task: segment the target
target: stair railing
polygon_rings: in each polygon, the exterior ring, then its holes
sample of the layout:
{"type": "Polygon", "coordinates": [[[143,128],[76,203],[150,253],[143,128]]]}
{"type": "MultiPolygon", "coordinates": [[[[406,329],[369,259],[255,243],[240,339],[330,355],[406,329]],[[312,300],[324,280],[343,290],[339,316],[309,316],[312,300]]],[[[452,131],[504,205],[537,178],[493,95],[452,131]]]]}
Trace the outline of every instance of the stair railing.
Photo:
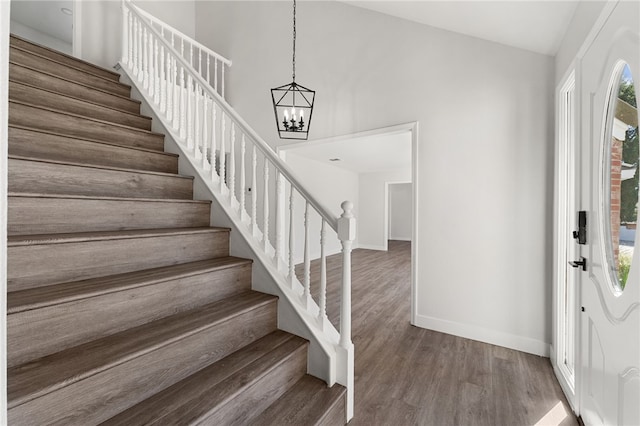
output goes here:
{"type": "Polygon", "coordinates": [[[352,202],[342,202],[340,217],[336,217],[309,193],[274,151],[237,113],[224,99],[224,71],[232,62],[149,14],[127,0],[123,0],[123,23],[121,67],[160,119],[170,135],[250,245],[328,357],[330,369],[327,375],[329,384],[337,382],[347,387],[347,420],[353,417],[354,352],[351,336],[351,252],[355,234],[355,221],[352,202]],[[342,273],[340,285],[339,332],[327,317],[327,257],[330,250],[342,252],[342,273]],[[319,253],[319,288],[311,289],[311,249],[319,253]],[[301,259],[303,264],[302,282],[298,279],[295,266],[301,259]],[[296,239],[298,224],[304,228],[302,238],[296,239]],[[319,233],[317,240],[310,237],[311,229],[319,233]],[[332,241],[327,232],[334,234],[332,241]]]}

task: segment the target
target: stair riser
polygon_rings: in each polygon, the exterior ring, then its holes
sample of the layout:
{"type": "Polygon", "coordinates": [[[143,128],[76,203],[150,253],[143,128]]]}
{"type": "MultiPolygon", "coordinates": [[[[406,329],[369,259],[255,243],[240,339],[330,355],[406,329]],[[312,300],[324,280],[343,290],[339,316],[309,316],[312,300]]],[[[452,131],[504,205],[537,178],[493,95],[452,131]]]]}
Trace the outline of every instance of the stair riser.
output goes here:
{"type": "MultiPolygon", "coordinates": [[[[244,425],[251,424],[251,420],[262,412],[283,394],[307,372],[307,347],[303,346],[249,387],[217,410],[198,420],[197,425],[244,425]]],[[[154,425],[161,426],[161,422],[154,425]]]]}
{"type": "Polygon", "coordinates": [[[25,235],[109,231],[136,229],[178,228],[185,227],[204,227],[210,225],[210,205],[205,203],[182,202],[156,202],[89,199],[13,197],[9,195],[8,208],[8,235],[25,235]]]}
{"type": "Polygon", "coordinates": [[[107,79],[75,69],[67,67],[67,66],[30,53],[26,51],[11,47],[10,52],[10,61],[25,66],[83,84],[84,84],[122,96],[130,96],[130,87],[123,85],[116,81],[107,79]]]}
{"type": "Polygon", "coordinates": [[[66,80],[56,76],[18,65],[19,64],[9,63],[9,74],[11,79],[15,81],[40,87],[99,104],[129,112],[136,113],[140,113],[140,104],[130,99],[99,90],[89,86],[82,85],[70,80],[66,80]]]}
{"type": "Polygon", "coordinates": [[[105,78],[117,81],[119,80],[119,75],[113,73],[82,61],[77,60],[68,56],[37,45],[15,37],[10,37],[10,46],[18,47],[67,65],[74,67],[105,78]]]}
{"type": "Polygon", "coordinates": [[[222,231],[207,232],[186,234],[112,240],[101,240],[21,246],[10,246],[7,251],[8,259],[8,291],[13,291],[53,284],[97,277],[214,258],[228,255],[228,232],[222,231]]]}
{"type": "Polygon", "coordinates": [[[126,146],[130,146],[162,151],[164,147],[164,136],[133,128],[114,126],[107,122],[98,121],[87,118],[49,110],[9,101],[9,123],[18,126],[29,127],[60,134],[104,141],[126,146]]]}
{"type": "Polygon", "coordinates": [[[32,86],[28,86],[18,82],[10,81],[9,88],[9,98],[15,100],[49,108],[53,108],[62,111],[83,116],[116,123],[145,130],[151,130],[151,119],[143,116],[122,112],[117,110],[59,94],[32,86]]]}
{"type": "Polygon", "coordinates": [[[148,198],[192,199],[192,179],[180,176],[139,173],[132,171],[122,171],[34,161],[9,158],[9,191],[19,193],[58,194],[115,197],[148,198]]]}
{"type": "Polygon", "coordinates": [[[170,155],[157,151],[143,151],[123,146],[100,143],[32,130],[13,127],[9,127],[8,131],[9,143],[9,155],[56,161],[141,170],[168,173],[178,173],[178,157],[170,155]]]}
{"type": "Polygon", "coordinates": [[[16,425],[51,424],[79,425],[96,424],[107,419],[210,364],[224,357],[255,340],[275,330],[276,326],[276,305],[274,301],[180,340],[74,383],[68,386],[13,408],[8,412],[9,424],[16,425]]]}
{"type": "Polygon", "coordinates": [[[62,304],[8,315],[8,367],[14,366],[77,345],[180,312],[198,307],[251,289],[251,264],[244,264],[239,266],[107,294],[62,304]]]}

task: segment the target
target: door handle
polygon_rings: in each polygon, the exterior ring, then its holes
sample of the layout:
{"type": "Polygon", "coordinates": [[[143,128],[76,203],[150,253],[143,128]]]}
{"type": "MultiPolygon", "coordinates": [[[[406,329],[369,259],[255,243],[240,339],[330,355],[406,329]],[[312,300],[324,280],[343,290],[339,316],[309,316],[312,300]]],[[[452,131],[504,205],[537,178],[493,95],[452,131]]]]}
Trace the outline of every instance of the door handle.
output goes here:
{"type": "Polygon", "coordinates": [[[579,261],[568,261],[569,265],[575,268],[582,268],[583,272],[587,270],[587,260],[586,258],[581,256],[579,261]]]}

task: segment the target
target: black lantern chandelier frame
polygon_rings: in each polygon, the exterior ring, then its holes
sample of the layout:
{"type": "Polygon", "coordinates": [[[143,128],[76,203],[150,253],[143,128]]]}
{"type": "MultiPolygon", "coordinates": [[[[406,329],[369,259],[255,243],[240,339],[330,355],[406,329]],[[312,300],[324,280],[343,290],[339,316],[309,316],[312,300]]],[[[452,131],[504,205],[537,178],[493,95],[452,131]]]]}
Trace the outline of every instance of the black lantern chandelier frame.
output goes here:
{"type": "Polygon", "coordinates": [[[296,83],[296,75],[295,71],[296,63],[296,0],[293,0],[293,27],[292,82],[282,86],[271,89],[272,98],[276,123],[280,139],[286,139],[307,140],[310,128],[315,96],[316,92],[296,83]]]}

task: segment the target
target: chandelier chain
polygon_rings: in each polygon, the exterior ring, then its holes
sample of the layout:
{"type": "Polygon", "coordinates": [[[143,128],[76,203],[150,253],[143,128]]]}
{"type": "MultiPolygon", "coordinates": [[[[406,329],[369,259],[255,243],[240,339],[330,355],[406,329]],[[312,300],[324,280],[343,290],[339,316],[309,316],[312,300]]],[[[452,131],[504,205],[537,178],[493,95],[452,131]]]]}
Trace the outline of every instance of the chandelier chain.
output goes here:
{"type": "Polygon", "coordinates": [[[296,0],[293,0],[293,52],[292,59],[293,73],[292,78],[293,76],[293,82],[295,82],[295,78],[296,72],[295,74],[296,60],[296,0]]]}

